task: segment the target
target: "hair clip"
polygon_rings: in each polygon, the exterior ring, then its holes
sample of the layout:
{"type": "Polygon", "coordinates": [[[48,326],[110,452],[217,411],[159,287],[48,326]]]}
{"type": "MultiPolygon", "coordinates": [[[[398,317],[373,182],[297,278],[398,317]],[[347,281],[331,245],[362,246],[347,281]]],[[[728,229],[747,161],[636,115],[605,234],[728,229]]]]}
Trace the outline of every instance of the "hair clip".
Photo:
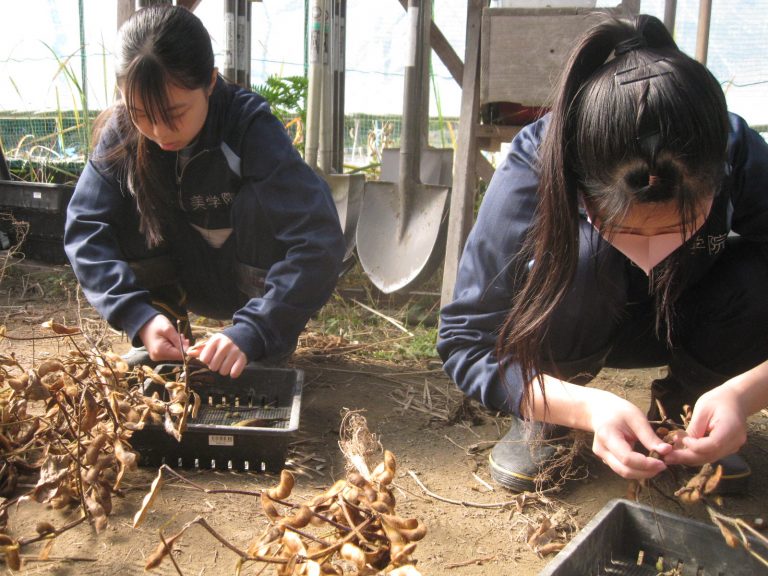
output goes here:
{"type": "Polygon", "coordinates": [[[614,73],[615,77],[626,74],[633,71],[637,70],[643,67],[648,68],[656,64],[659,64],[667,61],[666,57],[662,57],[651,62],[629,67],[614,73]]]}
{"type": "Polygon", "coordinates": [[[671,71],[664,71],[666,72],[661,72],[638,77],[623,81],[619,82],[620,86],[626,85],[654,78],[666,75],[671,74],[671,71]]]}
{"type": "Polygon", "coordinates": [[[623,55],[631,51],[647,47],[647,43],[644,37],[636,35],[618,43],[614,49],[614,54],[617,56],[623,55]]]}

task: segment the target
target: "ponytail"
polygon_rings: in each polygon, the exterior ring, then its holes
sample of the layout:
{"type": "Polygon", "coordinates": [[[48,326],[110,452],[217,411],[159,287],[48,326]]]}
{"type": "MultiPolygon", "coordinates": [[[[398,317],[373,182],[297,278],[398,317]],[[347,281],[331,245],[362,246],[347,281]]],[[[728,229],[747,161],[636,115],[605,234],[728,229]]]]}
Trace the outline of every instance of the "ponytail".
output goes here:
{"type": "MultiPolygon", "coordinates": [[[[545,345],[551,316],[569,290],[579,261],[579,193],[595,203],[605,220],[612,223],[625,215],[634,202],[677,200],[683,215],[694,211],[702,186],[684,186],[683,180],[695,178],[712,188],[721,179],[727,138],[727,113],[720,85],[703,66],[680,51],[664,25],[656,17],[641,15],[631,20],[608,17],[584,34],[568,59],[562,74],[539,153],[538,205],[531,228],[513,267],[515,284],[522,283],[496,343],[502,378],[507,364],[518,362],[525,385],[522,408],[531,402],[530,387],[536,379],[543,390],[540,369],[547,356],[545,345]]],[[[671,275],[667,275],[666,294],[663,316],[671,315],[671,275]]]]}

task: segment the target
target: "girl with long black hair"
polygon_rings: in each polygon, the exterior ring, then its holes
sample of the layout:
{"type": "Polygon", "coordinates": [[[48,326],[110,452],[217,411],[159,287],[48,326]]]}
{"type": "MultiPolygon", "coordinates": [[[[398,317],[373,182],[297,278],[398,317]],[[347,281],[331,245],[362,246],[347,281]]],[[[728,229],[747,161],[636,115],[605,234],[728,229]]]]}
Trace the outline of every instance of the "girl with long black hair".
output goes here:
{"type": "Polygon", "coordinates": [[[720,84],[704,66],[680,51],[660,20],[643,14],[631,20],[608,17],[586,33],[569,58],[549,114],[520,131],[489,186],[462,257],[453,301],[442,309],[438,347],[447,372],[464,392],[492,408],[513,414],[512,428],[489,455],[492,477],[515,490],[533,490],[539,472],[555,454],[555,446],[534,439],[560,437],[564,426],[594,432],[593,452],[626,478],[651,478],[670,464],[698,464],[720,460],[731,479],[746,478],[750,468],[736,453],[746,438],[746,418],[768,403],[768,145],[740,117],[728,113],[720,84]],[[604,367],[635,368],[668,365],[668,375],[653,382],[649,413],[613,393],[583,386],[604,367]],[[660,419],[659,404],[670,418],[679,418],[685,403],[694,407],[686,437],[674,446],[661,443],[648,421],[660,419]],[[645,455],[654,450],[661,458],[645,455]]]}
{"type": "Polygon", "coordinates": [[[279,361],[291,353],[309,317],[325,303],[335,287],[345,247],[336,209],[327,184],[300,158],[281,122],[270,113],[269,105],[260,95],[227,82],[216,70],[210,36],[200,20],[188,9],[163,4],[146,7],[134,13],[120,29],[117,62],[119,101],[100,118],[95,150],[79,180],[68,208],[64,247],[87,299],[110,324],[126,332],[141,353],[130,355],[130,362],[180,360],[186,351],[219,373],[237,378],[248,361],[279,361]],[[191,349],[187,309],[205,316],[232,320],[232,325],[191,349]]]}

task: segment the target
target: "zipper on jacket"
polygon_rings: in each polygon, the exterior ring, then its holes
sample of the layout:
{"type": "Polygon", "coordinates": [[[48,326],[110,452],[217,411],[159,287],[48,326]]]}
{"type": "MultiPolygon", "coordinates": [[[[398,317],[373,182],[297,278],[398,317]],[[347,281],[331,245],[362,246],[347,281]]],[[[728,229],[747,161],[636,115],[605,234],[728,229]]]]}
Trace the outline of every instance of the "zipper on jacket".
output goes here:
{"type": "Polygon", "coordinates": [[[184,207],[182,197],[182,188],[181,186],[184,174],[189,165],[196,159],[210,150],[204,149],[189,158],[181,169],[179,171],[179,152],[176,153],[175,170],[175,176],[177,188],[177,195],[180,208],[184,211],[184,207]]]}

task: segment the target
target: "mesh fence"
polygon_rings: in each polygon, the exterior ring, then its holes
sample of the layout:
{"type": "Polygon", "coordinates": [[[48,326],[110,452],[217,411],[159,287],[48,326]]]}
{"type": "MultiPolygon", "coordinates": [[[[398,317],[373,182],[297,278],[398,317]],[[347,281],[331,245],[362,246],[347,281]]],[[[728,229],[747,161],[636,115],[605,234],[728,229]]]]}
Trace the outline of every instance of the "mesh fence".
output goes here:
{"type": "MultiPolygon", "coordinates": [[[[68,112],[64,113],[8,113],[0,115],[0,142],[12,172],[23,180],[65,183],[70,183],[77,178],[88,155],[90,127],[98,112],[90,112],[88,123],[82,114],[68,112]]],[[[343,154],[345,172],[360,170],[375,172],[381,160],[382,150],[399,146],[403,119],[398,115],[353,114],[345,117],[343,154]]],[[[439,148],[454,148],[458,129],[458,118],[430,118],[428,126],[428,141],[431,146],[439,148]]],[[[303,124],[300,117],[284,118],[289,133],[298,149],[303,152],[303,124]]]]}

